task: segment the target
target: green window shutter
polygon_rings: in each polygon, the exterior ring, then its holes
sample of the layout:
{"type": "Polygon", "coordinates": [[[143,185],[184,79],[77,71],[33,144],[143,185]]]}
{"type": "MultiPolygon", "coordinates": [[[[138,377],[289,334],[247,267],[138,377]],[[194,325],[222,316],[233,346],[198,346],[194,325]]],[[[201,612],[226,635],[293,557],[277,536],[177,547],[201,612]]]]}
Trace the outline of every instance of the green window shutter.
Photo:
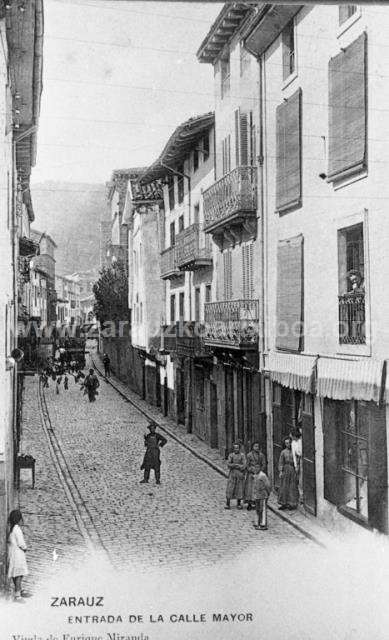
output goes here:
{"type": "Polygon", "coordinates": [[[303,235],[298,236],[290,239],[279,241],[277,253],[277,270],[276,329],[276,348],[297,351],[302,350],[303,346],[303,235]]]}
{"type": "Polygon", "coordinates": [[[367,34],[363,33],[342,52],[330,60],[329,65],[329,125],[328,148],[328,181],[334,181],[367,169],[366,153],[367,149],[366,139],[367,127],[366,92],[366,68],[367,46],[367,34]]]}
{"type": "Polygon", "coordinates": [[[302,195],[301,190],[301,169],[302,163],[301,142],[301,111],[302,93],[299,88],[289,99],[278,106],[276,110],[276,211],[281,213],[301,205],[301,199],[302,195]]]}

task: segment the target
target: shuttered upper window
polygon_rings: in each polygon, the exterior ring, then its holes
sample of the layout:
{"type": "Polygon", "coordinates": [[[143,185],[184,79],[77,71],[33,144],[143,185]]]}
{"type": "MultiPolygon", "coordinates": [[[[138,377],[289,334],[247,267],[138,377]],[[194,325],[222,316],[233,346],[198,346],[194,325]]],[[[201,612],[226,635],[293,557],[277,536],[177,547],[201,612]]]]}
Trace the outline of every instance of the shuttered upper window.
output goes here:
{"type": "Polygon", "coordinates": [[[254,295],[254,288],[253,265],[253,246],[254,246],[251,242],[250,244],[242,245],[242,285],[243,299],[253,299],[254,295]]]}
{"type": "Polygon", "coordinates": [[[276,112],[276,211],[281,213],[290,209],[295,208],[301,205],[301,183],[301,99],[302,93],[299,88],[289,99],[278,106],[276,112]]]}
{"type": "Polygon", "coordinates": [[[366,140],[367,134],[366,85],[366,52],[367,37],[365,32],[348,47],[329,61],[329,107],[328,168],[328,181],[334,181],[364,171],[367,167],[367,160],[366,156],[367,148],[366,140]]]}
{"type": "Polygon", "coordinates": [[[276,320],[276,348],[296,351],[303,350],[303,235],[299,236],[290,239],[279,241],[277,255],[277,297],[276,320]]]}
{"type": "Polygon", "coordinates": [[[232,256],[231,251],[223,251],[223,272],[224,296],[224,300],[232,300],[232,256]]]}

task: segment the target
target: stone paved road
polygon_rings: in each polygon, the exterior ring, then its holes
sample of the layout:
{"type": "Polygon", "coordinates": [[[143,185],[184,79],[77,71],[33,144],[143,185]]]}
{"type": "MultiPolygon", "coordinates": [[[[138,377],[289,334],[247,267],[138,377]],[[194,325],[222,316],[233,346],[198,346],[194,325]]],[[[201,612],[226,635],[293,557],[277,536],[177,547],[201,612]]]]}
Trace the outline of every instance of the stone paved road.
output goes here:
{"type": "MultiPolygon", "coordinates": [[[[253,527],[254,515],[245,511],[224,511],[225,479],[178,443],[170,439],[162,452],[162,485],[155,486],[153,475],[149,484],[138,484],[142,476],[140,466],[144,451],[143,436],[146,432],[147,419],[102,379],[97,401],[91,404],[71,378],[69,390],[56,395],[53,382],[45,393],[53,428],[59,440],[75,481],[93,518],[97,531],[117,566],[128,567],[132,562],[168,566],[194,562],[200,566],[235,557],[240,552],[251,548],[265,552],[271,547],[292,544],[313,546],[305,537],[273,514],[269,512],[269,532],[258,532],[253,527]]],[[[23,486],[21,493],[21,506],[26,512],[29,528],[25,531],[36,556],[30,564],[33,573],[43,573],[38,561],[45,563],[55,546],[64,563],[87,553],[49,455],[37,412],[37,407],[30,398],[26,406],[24,439],[29,441],[29,452],[37,457],[37,489],[34,493],[23,486]]],[[[28,379],[29,386],[37,383],[28,379]]]]}

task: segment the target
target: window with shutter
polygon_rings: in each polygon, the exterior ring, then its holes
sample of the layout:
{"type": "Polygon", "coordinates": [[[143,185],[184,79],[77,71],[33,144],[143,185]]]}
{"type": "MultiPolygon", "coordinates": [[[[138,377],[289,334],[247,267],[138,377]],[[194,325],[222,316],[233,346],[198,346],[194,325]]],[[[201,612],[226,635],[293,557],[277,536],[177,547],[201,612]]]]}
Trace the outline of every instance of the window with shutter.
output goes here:
{"type": "Polygon", "coordinates": [[[203,139],[203,159],[204,163],[209,157],[210,153],[210,145],[209,134],[206,134],[203,139]]]}
{"type": "Polygon", "coordinates": [[[276,348],[295,351],[303,350],[303,235],[299,236],[290,239],[279,241],[277,253],[277,285],[276,318],[276,348]]]}
{"type": "Polygon", "coordinates": [[[224,298],[226,300],[232,300],[232,256],[231,251],[225,251],[223,254],[223,270],[224,298]]]}
{"type": "Polygon", "coordinates": [[[302,160],[301,145],[301,109],[302,93],[300,88],[289,99],[278,106],[276,112],[276,211],[282,213],[296,207],[301,206],[302,193],[301,184],[302,186],[301,173],[302,160]]]}
{"type": "Polygon", "coordinates": [[[226,157],[227,157],[226,167],[226,171],[228,174],[231,170],[231,136],[230,133],[227,137],[226,157]]]}
{"type": "Polygon", "coordinates": [[[170,298],[170,322],[173,323],[174,323],[176,319],[175,316],[175,305],[176,297],[174,293],[170,298]]]}
{"type": "Polygon", "coordinates": [[[367,35],[364,33],[339,54],[330,60],[329,65],[329,125],[328,148],[328,181],[335,181],[366,170],[367,166],[367,144],[366,73],[367,35]]]}
{"type": "Polygon", "coordinates": [[[283,63],[283,80],[286,80],[295,70],[295,48],[294,25],[294,20],[291,20],[288,24],[284,29],[282,33],[282,41],[283,63]]]}
{"type": "Polygon", "coordinates": [[[248,166],[248,148],[249,142],[248,121],[248,117],[246,113],[241,113],[240,116],[240,165],[244,166],[248,166]]]}
{"type": "Polygon", "coordinates": [[[173,210],[175,205],[174,181],[174,176],[170,174],[167,179],[168,187],[169,207],[170,210],[173,210]]]}
{"type": "Polygon", "coordinates": [[[172,222],[170,224],[170,245],[172,248],[175,244],[175,224],[176,223],[172,222]]]}
{"type": "Polygon", "coordinates": [[[249,113],[249,131],[250,135],[249,154],[249,164],[253,167],[256,163],[256,129],[255,125],[253,121],[253,113],[251,110],[249,113]]]}
{"type": "Polygon", "coordinates": [[[242,245],[242,287],[243,299],[253,299],[254,295],[253,265],[253,243],[250,244],[242,245]]]}
{"type": "Polygon", "coordinates": [[[240,113],[239,109],[236,109],[235,112],[235,166],[238,167],[240,162],[240,138],[239,134],[240,132],[240,113]]]}
{"type": "Polygon", "coordinates": [[[357,5],[349,4],[345,4],[347,5],[340,5],[339,8],[339,25],[341,25],[348,20],[351,16],[355,14],[357,10],[357,5]]]}

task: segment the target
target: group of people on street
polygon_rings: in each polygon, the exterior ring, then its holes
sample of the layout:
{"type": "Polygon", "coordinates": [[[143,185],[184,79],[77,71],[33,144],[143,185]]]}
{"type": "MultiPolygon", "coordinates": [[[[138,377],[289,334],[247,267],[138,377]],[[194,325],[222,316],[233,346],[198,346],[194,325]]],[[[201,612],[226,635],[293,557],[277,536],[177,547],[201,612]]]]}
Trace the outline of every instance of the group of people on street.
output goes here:
{"type": "MultiPolygon", "coordinates": [[[[256,529],[267,530],[267,503],[271,490],[271,485],[266,472],[267,466],[266,459],[257,441],[253,443],[250,452],[246,455],[240,442],[233,444],[233,450],[229,455],[227,461],[229,472],[226,491],[226,509],[231,509],[231,499],[236,499],[237,509],[243,509],[243,502],[247,504],[247,510],[255,509],[258,517],[258,522],[255,526],[256,529]]],[[[299,428],[294,428],[289,437],[285,438],[279,460],[278,467],[280,484],[278,492],[278,502],[280,510],[295,510],[299,503],[299,489],[301,484],[302,458],[302,445],[301,432],[299,428]]]]}
{"type": "Polygon", "coordinates": [[[265,530],[268,528],[267,523],[267,501],[270,494],[270,482],[266,473],[266,459],[260,448],[260,444],[254,441],[250,452],[246,455],[242,449],[241,443],[238,442],[233,444],[233,450],[229,455],[227,461],[229,472],[226,491],[226,503],[225,508],[229,510],[231,507],[231,500],[236,499],[238,509],[243,509],[243,500],[247,505],[247,511],[255,508],[258,518],[258,522],[255,526],[256,529],[265,530]]]}

